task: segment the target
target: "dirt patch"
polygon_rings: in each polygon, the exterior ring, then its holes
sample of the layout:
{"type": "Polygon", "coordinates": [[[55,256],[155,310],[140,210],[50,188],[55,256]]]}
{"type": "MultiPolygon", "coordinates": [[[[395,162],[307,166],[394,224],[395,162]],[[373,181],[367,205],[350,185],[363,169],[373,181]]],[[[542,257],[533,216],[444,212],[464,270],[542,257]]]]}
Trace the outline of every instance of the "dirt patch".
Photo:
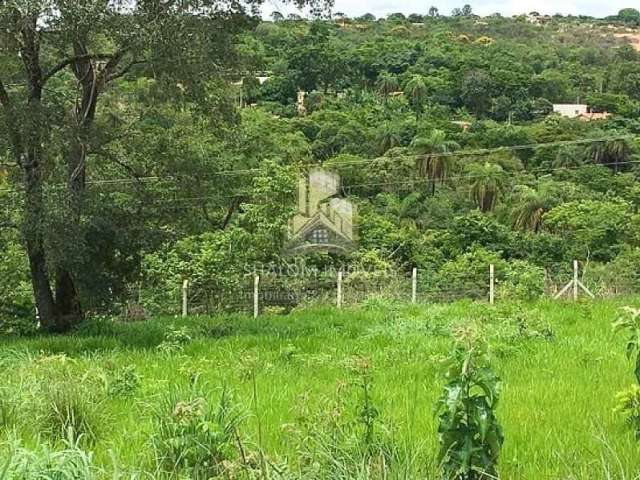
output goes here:
{"type": "Polygon", "coordinates": [[[619,38],[624,39],[628,41],[636,51],[640,51],[640,33],[617,33],[613,35],[617,38],[619,38]]]}

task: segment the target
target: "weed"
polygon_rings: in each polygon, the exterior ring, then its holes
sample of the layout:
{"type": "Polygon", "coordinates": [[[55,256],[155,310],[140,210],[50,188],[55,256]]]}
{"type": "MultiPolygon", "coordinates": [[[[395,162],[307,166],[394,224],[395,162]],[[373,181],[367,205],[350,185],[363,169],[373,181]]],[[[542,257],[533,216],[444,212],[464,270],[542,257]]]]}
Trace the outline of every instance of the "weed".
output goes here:
{"type": "Polygon", "coordinates": [[[180,328],[171,327],[164,335],[164,340],[156,347],[162,352],[167,353],[171,353],[183,350],[185,345],[191,342],[192,338],[186,327],[180,328]]]}
{"type": "Polygon", "coordinates": [[[299,413],[298,428],[293,427],[293,433],[298,435],[298,443],[301,448],[300,457],[302,477],[313,479],[367,479],[388,478],[395,458],[396,452],[387,430],[381,423],[379,411],[374,404],[372,394],[372,373],[370,363],[367,359],[359,357],[353,359],[350,365],[356,377],[355,382],[350,384],[355,386],[358,398],[354,406],[348,405],[348,382],[337,382],[337,399],[326,399],[323,408],[317,411],[312,411],[306,408],[306,398],[301,398],[299,403],[302,407],[299,413]],[[356,415],[349,415],[353,410],[356,415]]]}
{"type": "Polygon", "coordinates": [[[17,401],[13,393],[8,388],[0,388],[0,431],[8,428],[14,424],[18,411],[16,401],[17,401]]]}
{"type": "Polygon", "coordinates": [[[162,399],[161,406],[154,413],[155,430],[151,441],[155,453],[156,465],[159,471],[174,475],[183,475],[193,479],[208,479],[222,474],[237,457],[238,426],[242,419],[238,410],[232,403],[228,392],[224,389],[216,407],[211,406],[205,395],[192,392],[185,396],[173,390],[162,399]]]}
{"type": "Polygon", "coordinates": [[[615,331],[627,331],[628,335],[626,349],[626,353],[629,358],[635,353],[635,368],[634,372],[638,383],[640,384],[640,309],[636,309],[629,307],[624,307],[623,312],[614,323],[613,326],[615,331]]]}
{"type": "Polygon", "coordinates": [[[107,380],[107,388],[109,395],[116,397],[128,397],[133,396],[136,390],[140,387],[141,379],[134,365],[128,365],[116,370],[115,370],[107,380]]]}
{"type": "Polygon", "coordinates": [[[636,438],[640,440],[640,385],[632,384],[628,389],[620,392],[616,395],[617,405],[614,411],[622,415],[635,431],[636,438]]]}

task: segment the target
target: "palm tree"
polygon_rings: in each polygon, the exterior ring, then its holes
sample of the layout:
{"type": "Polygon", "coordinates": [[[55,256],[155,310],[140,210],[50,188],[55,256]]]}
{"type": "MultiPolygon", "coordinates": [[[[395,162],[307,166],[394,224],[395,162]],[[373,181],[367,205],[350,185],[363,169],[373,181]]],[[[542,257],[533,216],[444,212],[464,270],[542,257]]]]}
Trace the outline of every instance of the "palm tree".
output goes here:
{"type": "Polygon", "coordinates": [[[385,104],[386,104],[388,96],[392,93],[397,91],[399,87],[398,81],[396,77],[388,73],[382,73],[378,78],[376,84],[376,88],[377,92],[381,95],[385,104]]]}
{"type": "Polygon", "coordinates": [[[431,132],[429,136],[425,137],[415,137],[411,143],[411,148],[417,155],[416,159],[417,169],[420,175],[427,179],[427,190],[431,195],[435,195],[435,187],[436,181],[444,182],[453,164],[453,158],[450,154],[460,147],[456,142],[447,139],[445,132],[436,129],[431,132]]]}
{"type": "Polygon", "coordinates": [[[536,191],[528,187],[521,195],[517,202],[512,214],[512,224],[514,229],[538,233],[542,225],[543,216],[551,207],[549,197],[541,190],[536,191]]]}
{"type": "Polygon", "coordinates": [[[562,169],[578,167],[584,163],[585,153],[583,147],[570,146],[566,146],[559,149],[555,157],[552,162],[552,168],[557,169],[562,169]]]}
{"type": "Polygon", "coordinates": [[[400,136],[391,125],[385,123],[378,132],[377,136],[376,141],[380,154],[383,155],[390,149],[394,147],[399,146],[401,142],[400,136]]]}
{"type": "Polygon", "coordinates": [[[424,78],[420,75],[414,75],[405,83],[404,90],[405,94],[413,108],[418,119],[423,111],[423,108],[427,100],[428,90],[424,78]]]}
{"type": "Polygon", "coordinates": [[[627,161],[631,154],[631,150],[626,140],[624,139],[615,139],[617,140],[612,140],[596,142],[591,146],[591,156],[594,162],[605,165],[612,166],[616,174],[619,170],[619,165],[627,161]]]}
{"type": "Polygon", "coordinates": [[[416,227],[417,219],[421,213],[422,202],[420,202],[420,195],[418,192],[414,192],[404,197],[393,194],[385,194],[383,198],[385,203],[385,214],[394,219],[399,226],[416,227]]]}
{"type": "Polygon", "coordinates": [[[469,172],[472,179],[471,189],[470,193],[472,198],[481,212],[485,213],[491,211],[495,206],[504,184],[504,171],[500,165],[487,162],[483,164],[471,164],[469,167],[469,172]]]}

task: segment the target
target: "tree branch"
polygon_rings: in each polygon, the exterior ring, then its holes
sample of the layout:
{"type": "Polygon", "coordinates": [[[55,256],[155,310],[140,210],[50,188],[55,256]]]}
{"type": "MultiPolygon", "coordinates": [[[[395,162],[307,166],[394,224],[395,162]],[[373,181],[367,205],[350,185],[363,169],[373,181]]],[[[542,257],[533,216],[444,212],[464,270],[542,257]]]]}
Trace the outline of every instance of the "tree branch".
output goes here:
{"type": "Polygon", "coordinates": [[[112,154],[112,153],[102,149],[93,149],[87,153],[95,155],[101,156],[111,161],[120,166],[127,171],[136,182],[140,186],[144,188],[144,182],[140,179],[141,175],[136,172],[134,168],[118,159],[116,155],[112,154]]]}
{"type": "Polygon", "coordinates": [[[130,71],[133,66],[146,63],[145,61],[139,61],[135,60],[133,61],[132,61],[127,65],[119,71],[115,72],[112,74],[108,75],[106,81],[109,82],[113,80],[117,79],[125,75],[130,71]]]}
{"type": "Polygon", "coordinates": [[[98,54],[88,54],[78,55],[71,57],[65,59],[53,67],[46,73],[44,75],[42,80],[42,84],[46,83],[49,79],[55,75],[68,66],[78,61],[87,60],[109,60],[113,59],[116,54],[96,53],[98,54]]]}

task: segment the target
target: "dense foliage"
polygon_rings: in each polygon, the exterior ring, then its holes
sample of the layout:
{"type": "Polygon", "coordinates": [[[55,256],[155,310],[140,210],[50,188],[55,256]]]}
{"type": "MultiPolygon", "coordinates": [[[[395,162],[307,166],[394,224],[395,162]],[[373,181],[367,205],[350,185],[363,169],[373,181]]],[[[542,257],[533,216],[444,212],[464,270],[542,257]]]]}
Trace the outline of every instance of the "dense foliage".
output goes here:
{"type": "MultiPolygon", "coordinates": [[[[321,256],[305,260],[315,265],[360,264],[364,258],[393,271],[453,272],[441,281],[459,292],[471,289],[470,278],[486,278],[487,259],[495,262],[504,293],[533,298],[541,293],[545,279],[564,274],[576,257],[601,281],[600,291],[633,290],[639,282],[640,216],[639,158],[640,56],[622,35],[632,34],[638,18],[630,8],[611,18],[474,16],[468,8],[449,16],[395,14],[379,21],[372,17],[305,20],[274,14],[274,21],[260,21],[249,12],[213,16],[208,20],[230,26],[220,38],[178,36],[175,42],[150,42],[151,32],[123,39],[120,26],[155,15],[142,7],[133,20],[124,13],[67,11],[60,28],[86,27],[87,45],[113,50],[119,41],[140,45],[140,56],[129,52],[106,86],[100,84],[100,100],[88,124],[75,125],[78,79],[74,61],[103,72],[105,59],[80,56],[57,72],[55,62],[69,45],[63,37],[41,44],[41,62],[53,72],[41,97],[45,116],[39,174],[41,194],[35,232],[30,185],[23,184],[27,165],[15,157],[9,106],[2,110],[0,126],[2,241],[0,304],[5,317],[32,312],[29,284],[35,268],[24,256],[34,238],[39,242],[55,293],[71,290],[84,311],[114,309],[133,299],[174,305],[183,278],[213,288],[234,286],[257,263],[280,263],[289,218],[295,209],[296,177],[315,165],[340,173],[343,193],[358,206],[359,248],[347,257],[321,256]],[[579,99],[597,113],[610,112],[608,119],[567,118],[551,113],[553,103],[574,103],[579,99]],[[69,161],[81,162],[83,173],[82,191],[70,189],[69,161]],[[104,20],[104,28],[90,29],[84,22],[104,20]],[[295,104],[300,91],[305,92],[303,104],[295,104]],[[71,155],[79,145],[84,149],[79,157],[71,155]]],[[[0,73],[7,99],[18,103],[25,94],[17,45],[2,48],[0,73]]],[[[0,21],[13,26],[7,7],[1,6],[0,21]]]]}

